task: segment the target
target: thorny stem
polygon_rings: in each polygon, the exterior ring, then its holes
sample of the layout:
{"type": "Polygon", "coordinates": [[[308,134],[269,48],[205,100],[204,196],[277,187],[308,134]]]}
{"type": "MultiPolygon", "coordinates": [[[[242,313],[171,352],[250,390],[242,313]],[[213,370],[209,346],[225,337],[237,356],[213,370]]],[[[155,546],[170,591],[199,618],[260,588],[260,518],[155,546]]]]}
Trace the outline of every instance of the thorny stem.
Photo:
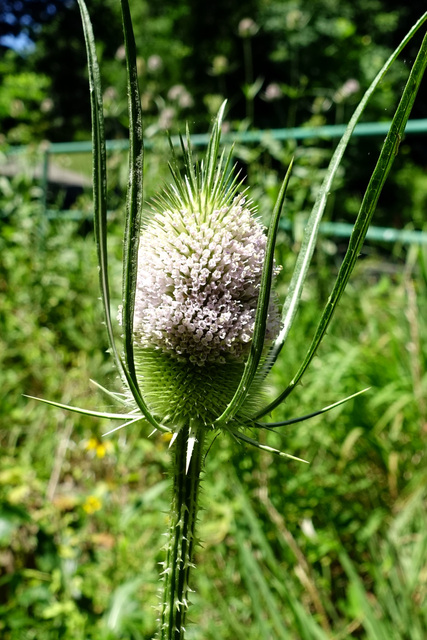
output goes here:
{"type": "Polygon", "coordinates": [[[173,461],[172,465],[173,479],[171,516],[166,560],[164,564],[163,578],[164,580],[161,607],[159,640],[183,640],[185,632],[185,621],[188,605],[189,575],[193,560],[199,489],[205,431],[205,427],[201,426],[195,429],[190,427],[181,429],[173,446],[173,461]],[[187,459],[190,439],[196,437],[189,464],[187,459]]]}

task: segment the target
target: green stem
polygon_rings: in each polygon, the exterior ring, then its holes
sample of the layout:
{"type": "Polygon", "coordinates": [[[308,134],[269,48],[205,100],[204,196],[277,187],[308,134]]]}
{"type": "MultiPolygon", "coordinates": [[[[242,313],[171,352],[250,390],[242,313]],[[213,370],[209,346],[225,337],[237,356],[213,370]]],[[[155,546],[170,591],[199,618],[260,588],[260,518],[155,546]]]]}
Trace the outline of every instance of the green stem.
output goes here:
{"type": "Polygon", "coordinates": [[[166,560],[164,566],[163,576],[164,582],[160,621],[159,640],[183,640],[185,632],[185,621],[188,605],[189,575],[193,560],[199,489],[205,431],[205,427],[201,426],[196,428],[190,426],[180,430],[173,447],[173,463],[172,467],[173,477],[171,516],[166,560]],[[188,452],[195,437],[190,461],[188,463],[188,452]]]}

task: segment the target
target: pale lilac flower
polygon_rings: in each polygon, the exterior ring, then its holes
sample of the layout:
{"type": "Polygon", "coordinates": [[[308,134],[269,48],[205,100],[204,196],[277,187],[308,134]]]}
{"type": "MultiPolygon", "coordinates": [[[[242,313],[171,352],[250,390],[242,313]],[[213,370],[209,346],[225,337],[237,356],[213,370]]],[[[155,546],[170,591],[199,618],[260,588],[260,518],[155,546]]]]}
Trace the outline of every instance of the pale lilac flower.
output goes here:
{"type": "Polygon", "coordinates": [[[352,95],[360,90],[360,84],[355,78],[350,78],[337,90],[333,97],[333,100],[338,103],[339,103],[350,97],[352,95]]]}
{"type": "Polygon", "coordinates": [[[167,95],[168,99],[177,103],[179,107],[183,109],[193,106],[194,102],[192,97],[184,85],[179,84],[177,85],[173,85],[169,90],[167,95]]]}
{"type": "Polygon", "coordinates": [[[264,93],[264,99],[268,102],[272,102],[281,99],[283,96],[283,92],[278,83],[271,83],[267,85],[267,86],[264,93]]]}
{"type": "Polygon", "coordinates": [[[126,50],[124,45],[120,45],[116,51],[115,56],[116,59],[122,61],[120,60],[125,60],[126,54],[126,50]]]}
{"type": "Polygon", "coordinates": [[[210,72],[212,75],[217,76],[223,75],[229,71],[230,65],[229,61],[227,57],[223,55],[218,55],[213,58],[212,65],[210,72]]]}
{"type": "MultiPolygon", "coordinates": [[[[137,346],[157,349],[178,359],[201,366],[207,363],[223,363],[227,361],[242,361],[248,353],[253,332],[255,315],[265,251],[266,238],[263,228],[256,219],[242,196],[237,196],[232,203],[210,211],[205,208],[166,210],[153,216],[141,237],[139,252],[139,272],[136,297],[134,327],[137,346]]],[[[271,302],[266,339],[271,340],[279,330],[278,308],[271,302]]]]}
{"type": "Polygon", "coordinates": [[[238,35],[243,38],[247,38],[252,37],[259,31],[259,27],[252,18],[243,18],[238,25],[238,35]]]}
{"type": "Polygon", "coordinates": [[[190,108],[194,106],[194,102],[193,98],[189,92],[185,90],[181,95],[178,100],[178,106],[182,109],[186,109],[190,108]]]}
{"type": "Polygon", "coordinates": [[[183,84],[178,84],[177,85],[173,85],[169,90],[167,95],[168,99],[174,101],[178,100],[181,96],[186,90],[183,84]]]}
{"type": "Polygon", "coordinates": [[[48,113],[53,109],[54,105],[54,101],[50,98],[47,98],[43,99],[40,105],[40,111],[43,113],[48,113]]]}
{"type": "Polygon", "coordinates": [[[148,72],[153,73],[157,73],[162,70],[163,66],[163,62],[162,58],[158,55],[156,54],[152,54],[154,55],[149,56],[147,60],[147,68],[148,72]]]}
{"type": "Polygon", "coordinates": [[[165,107],[160,113],[158,124],[159,128],[163,130],[169,130],[171,127],[174,119],[176,115],[176,110],[172,107],[165,107]]]}
{"type": "Polygon", "coordinates": [[[110,102],[119,100],[118,99],[118,95],[117,91],[115,87],[109,86],[104,92],[103,98],[104,100],[110,102]]]}

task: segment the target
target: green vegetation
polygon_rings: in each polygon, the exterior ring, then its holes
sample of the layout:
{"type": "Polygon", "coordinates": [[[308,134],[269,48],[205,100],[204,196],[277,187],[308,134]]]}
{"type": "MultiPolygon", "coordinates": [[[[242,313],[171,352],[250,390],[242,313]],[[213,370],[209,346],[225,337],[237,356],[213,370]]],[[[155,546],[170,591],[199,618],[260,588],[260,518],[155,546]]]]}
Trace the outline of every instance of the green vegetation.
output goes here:
{"type": "MultiPolygon", "coordinates": [[[[323,416],[267,435],[265,442],[309,460],[310,465],[281,461],[217,438],[206,458],[199,532],[203,548],[194,577],[193,605],[188,634],[189,638],[370,638],[422,639],[427,631],[425,610],[426,492],[425,442],[427,419],[427,354],[426,255],[416,247],[385,262],[374,252],[361,261],[318,358],[303,380],[305,386],[274,414],[277,420],[304,414],[368,386],[368,393],[323,416]]],[[[112,408],[87,381],[91,378],[108,387],[119,388],[107,353],[98,295],[93,235],[74,223],[42,223],[36,191],[23,179],[1,183],[1,206],[8,216],[2,227],[0,404],[2,417],[0,491],[1,576],[0,583],[1,637],[6,639],[151,638],[155,627],[159,553],[159,540],[166,530],[168,449],[163,437],[150,438],[132,427],[106,439],[100,437],[111,425],[83,416],[70,415],[25,399],[23,393],[91,407],[112,408]]],[[[317,287],[318,275],[313,272],[298,321],[274,377],[272,395],[290,379],[313,331],[323,296],[317,287]]],[[[110,222],[114,249],[113,282],[119,284],[120,226],[116,217],[110,222]]],[[[283,288],[293,259],[288,236],[283,235],[281,245],[283,288]]],[[[334,260],[319,248],[316,268],[328,283],[334,260]]]]}
{"type": "MultiPolygon", "coordinates": [[[[204,131],[225,97],[228,101],[227,124],[233,129],[260,129],[345,123],[378,70],[399,41],[425,10],[422,2],[405,3],[381,0],[348,1],[254,0],[245,3],[218,1],[208,8],[186,0],[168,0],[159,5],[140,0],[130,2],[135,28],[139,77],[146,136],[158,139],[165,130],[177,132],[186,118],[191,122],[193,132],[204,131]]],[[[48,4],[57,9],[48,16],[42,3],[24,0],[20,6],[40,28],[26,28],[37,46],[25,53],[6,50],[0,65],[0,73],[5,79],[0,88],[0,145],[90,139],[90,114],[83,35],[76,2],[55,0],[48,4]]],[[[92,0],[90,7],[102,73],[107,138],[124,138],[128,123],[124,53],[120,27],[120,3],[116,0],[92,0]]],[[[425,146],[423,137],[407,136],[402,143],[394,172],[377,215],[377,225],[402,227],[410,223],[421,229],[425,223],[423,214],[414,216],[414,207],[425,209],[426,199],[424,184],[425,146]]],[[[376,151],[370,140],[351,149],[343,167],[348,175],[347,190],[337,200],[331,215],[335,220],[351,221],[355,198],[368,181],[376,151]]],[[[405,81],[419,42],[416,37],[380,85],[364,116],[365,121],[389,120],[405,81]]],[[[255,171],[249,164],[256,156],[271,174],[282,173],[283,154],[270,143],[267,156],[263,149],[239,158],[245,171],[255,171]]],[[[335,143],[316,140],[307,143],[316,165],[325,166],[335,143]]],[[[411,118],[423,118],[426,90],[423,85],[411,118]]],[[[288,148],[286,166],[294,149],[288,148]]]]}

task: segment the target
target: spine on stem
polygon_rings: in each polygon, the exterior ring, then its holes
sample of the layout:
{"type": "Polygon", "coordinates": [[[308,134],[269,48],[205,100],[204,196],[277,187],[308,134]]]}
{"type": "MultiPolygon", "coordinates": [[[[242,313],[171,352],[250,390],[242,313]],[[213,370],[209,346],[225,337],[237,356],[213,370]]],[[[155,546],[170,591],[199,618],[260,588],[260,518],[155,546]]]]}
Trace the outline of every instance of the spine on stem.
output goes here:
{"type": "Polygon", "coordinates": [[[159,640],[183,640],[185,631],[185,620],[188,607],[189,578],[190,570],[193,566],[193,560],[201,467],[202,463],[205,427],[201,426],[197,428],[189,426],[180,430],[174,443],[172,471],[173,476],[172,501],[166,558],[162,574],[163,584],[161,607],[159,640]]]}

